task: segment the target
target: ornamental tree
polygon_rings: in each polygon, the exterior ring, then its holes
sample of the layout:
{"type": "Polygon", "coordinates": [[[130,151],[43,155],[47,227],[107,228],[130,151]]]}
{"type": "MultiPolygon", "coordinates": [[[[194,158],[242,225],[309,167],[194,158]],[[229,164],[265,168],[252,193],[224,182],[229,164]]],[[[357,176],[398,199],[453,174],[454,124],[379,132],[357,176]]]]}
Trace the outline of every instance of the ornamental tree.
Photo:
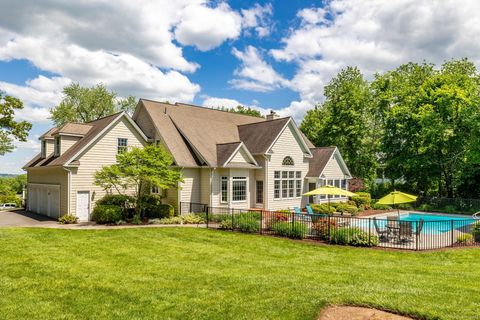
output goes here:
{"type": "Polygon", "coordinates": [[[0,91],[0,155],[2,155],[13,150],[13,141],[16,139],[20,141],[26,141],[29,132],[32,126],[28,121],[15,121],[14,117],[16,109],[17,110],[23,109],[23,102],[17,98],[7,95],[0,91]]]}
{"type": "Polygon", "coordinates": [[[117,163],[109,166],[105,166],[95,174],[95,184],[101,187],[108,192],[115,190],[118,194],[125,195],[133,195],[136,202],[136,214],[141,216],[142,200],[142,195],[149,192],[150,188],[153,186],[163,189],[167,189],[177,186],[178,182],[182,181],[182,177],[181,173],[178,169],[172,168],[173,160],[170,154],[163,148],[159,146],[150,145],[143,148],[134,147],[127,151],[117,154],[117,163]]]}

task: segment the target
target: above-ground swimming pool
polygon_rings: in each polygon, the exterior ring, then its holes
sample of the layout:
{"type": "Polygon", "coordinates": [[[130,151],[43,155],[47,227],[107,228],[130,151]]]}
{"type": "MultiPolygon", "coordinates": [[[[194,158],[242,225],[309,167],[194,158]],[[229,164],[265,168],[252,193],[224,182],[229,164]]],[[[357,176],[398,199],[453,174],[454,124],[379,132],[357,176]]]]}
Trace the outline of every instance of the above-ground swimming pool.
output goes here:
{"type": "MultiPolygon", "coordinates": [[[[401,213],[399,219],[401,221],[408,221],[412,222],[412,227],[415,232],[419,226],[420,220],[424,221],[421,233],[426,234],[440,234],[454,230],[459,230],[466,232],[476,220],[467,216],[458,216],[441,214],[423,213],[410,212],[406,213],[401,213]]],[[[386,215],[381,217],[377,217],[377,225],[384,228],[387,224],[387,219],[386,215]]]]}

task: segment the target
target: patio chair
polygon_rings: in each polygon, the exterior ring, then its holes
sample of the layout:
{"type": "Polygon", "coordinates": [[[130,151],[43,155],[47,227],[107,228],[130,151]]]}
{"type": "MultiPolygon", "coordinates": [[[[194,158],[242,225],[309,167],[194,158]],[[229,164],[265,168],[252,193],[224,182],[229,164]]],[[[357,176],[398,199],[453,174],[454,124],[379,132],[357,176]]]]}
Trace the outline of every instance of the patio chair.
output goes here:
{"type": "Polygon", "coordinates": [[[294,207],[294,210],[295,214],[302,214],[302,212],[300,208],[298,207],[294,207]]]}
{"type": "Polygon", "coordinates": [[[398,237],[400,242],[408,242],[412,240],[414,236],[413,230],[412,227],[412,222],[408,221],[399,221],[399,232],[398,237]]]}
{"type": "Polygon", "coordinates": [[[312,215],[315,214],[313,210],[310,205],[306,205],[306,207],[307,213],[312,215]]]}
{"type": "Polygon", "coordinates": [[[399,230],[399,220],[397,216],[387,216],[387,226],[386,226],[389,236],[396,237],[398,236],[399,230]]]}
{"type": "Polygon", "coordinates": [[[379,240],[383,242],[388,242],[389,240],[389,236],[388,238],[389,232],[387,228],[380,228],[378,224],[376,217],[374,217],[373,220],[374,225],[377,235],[378,233],[379,240]]]}

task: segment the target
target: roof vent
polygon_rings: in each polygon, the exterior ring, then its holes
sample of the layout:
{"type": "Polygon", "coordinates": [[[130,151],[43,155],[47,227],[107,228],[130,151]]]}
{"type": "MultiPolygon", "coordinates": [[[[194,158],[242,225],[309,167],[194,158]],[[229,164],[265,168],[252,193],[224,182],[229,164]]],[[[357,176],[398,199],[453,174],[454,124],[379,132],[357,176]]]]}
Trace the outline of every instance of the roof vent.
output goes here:
{"type": "Polygon", "coordinates": [[[274,110],[271,110],[269,114],[265,116],[265,117],[267,121],[272,120],[279,118],[279,115],[277,114],[276,113],[274,110]]]}

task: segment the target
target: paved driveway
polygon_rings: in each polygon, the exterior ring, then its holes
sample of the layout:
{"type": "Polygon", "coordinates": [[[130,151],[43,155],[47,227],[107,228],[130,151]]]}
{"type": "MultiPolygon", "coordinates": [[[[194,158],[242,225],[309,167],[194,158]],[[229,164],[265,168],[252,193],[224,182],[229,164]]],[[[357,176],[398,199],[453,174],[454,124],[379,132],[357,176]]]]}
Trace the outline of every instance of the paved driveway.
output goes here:
{"type": "Polygon", "coordinates": [[[16,211],[0,211],[0,227],[42,227],[55,226],[59,224],[56,221],[48,217],[20,210],[16,211]]]}

